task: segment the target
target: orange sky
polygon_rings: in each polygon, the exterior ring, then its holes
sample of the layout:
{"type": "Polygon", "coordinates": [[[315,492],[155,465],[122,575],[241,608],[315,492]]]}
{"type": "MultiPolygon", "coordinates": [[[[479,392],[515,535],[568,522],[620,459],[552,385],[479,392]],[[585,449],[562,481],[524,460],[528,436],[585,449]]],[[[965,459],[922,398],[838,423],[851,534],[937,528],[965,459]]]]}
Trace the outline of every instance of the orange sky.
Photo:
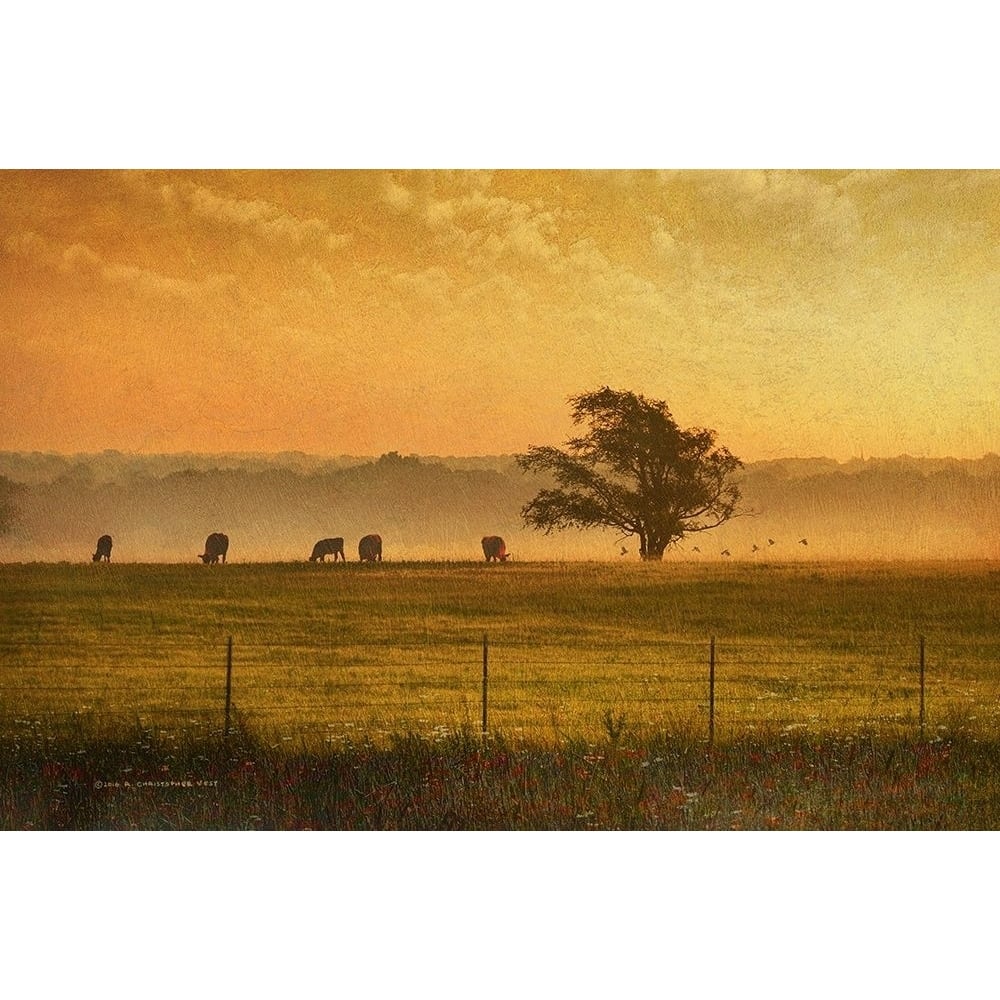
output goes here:
{"type": "Polygon", "coordinates": [[[666,400],[682,425],[708,425],[744,460],[788,456],[980,455],[1000,447],[1000,172],[658,172],[534,171],[52,172],[9,170],[0,173],[0,449],[72,452],[114,449],[140,452],[294,450],[323,454],[468,454],[510,452],[564,440],[569,431],[567,396],[605,383],[666,400]]]}

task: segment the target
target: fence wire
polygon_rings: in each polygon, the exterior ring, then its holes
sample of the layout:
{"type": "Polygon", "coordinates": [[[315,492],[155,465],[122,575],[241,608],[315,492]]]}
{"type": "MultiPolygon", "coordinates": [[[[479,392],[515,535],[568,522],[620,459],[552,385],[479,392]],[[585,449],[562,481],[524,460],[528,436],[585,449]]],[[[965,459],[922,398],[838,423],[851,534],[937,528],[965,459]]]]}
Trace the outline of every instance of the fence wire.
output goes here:
{"type": "MultiPolygon", "coordinates": [[[[710,640],[660,639],[610,646],[503,641],[487,643],[487,684],[483,683],[483,645],[477,640],[453,643],[404,641],[396,643],[234,641],[232,655],[231,722],[266,731],[282,740],[320,736],[326,740],[376,738],[407,731],[480,730],[485,716],[488,731],[535,738],[600,735],[606,720],[624,720],[633,732],[685,732],[733,737],[762,730],[846,731],[877,727],[937,732],[961,729],[993,735],[1000,726],[1000,678],[996,669],[1000,643],[974,643],[947,636],[926,646],[923,683],[915,639],[858,642],[850,637],[821,646],[798,640],[769,643],[728,638],[715,642],[714,685],[710,685],[710,640]]],[[[136,640],[104,643],[4,640],[0,641],[0,726],[15,729],[49,720],[109,726],[121,722],[177,728],[219,728],[224,724],[227,654],[225,642],[136,640]]]]}

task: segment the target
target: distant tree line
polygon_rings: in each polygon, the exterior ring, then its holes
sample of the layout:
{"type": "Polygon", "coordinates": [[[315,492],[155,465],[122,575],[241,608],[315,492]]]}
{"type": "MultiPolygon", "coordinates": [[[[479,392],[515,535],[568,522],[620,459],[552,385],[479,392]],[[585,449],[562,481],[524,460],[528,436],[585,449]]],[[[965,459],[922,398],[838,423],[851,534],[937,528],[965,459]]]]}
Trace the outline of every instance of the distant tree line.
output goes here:
{"type": "Polygon", "coordinates": [[[41,463],[54,477],[9,485],[18,498],[18,512],[4,546],[8,558],[70,558],[75,548],[91,546],[100,534],[113,534],[116,554],[122,561],[195,557],[209,531],[224,530],[232,539],[232,555],[238,560],[253,552],[306,559],[316,538],[335,536],[360,537],[374,531],[386,537],[388,556],[395,545],[432,553],[437,550],[460,551],[463,545],[474,555],[484,534],[512,534],[520,528],[519,510],[539,484],[538,478],[507,474],[490,468],[453,468],[439,462],[391,453],[379,458],[336,467],[320,466],[309,472],[266,461],[174,470],[157,458],[130,457],[121,479],[106,479],[106,456],[63,463],[47,458],[41,463]]]}
{"type": "Polygon", "coordinates": [[[16,484],[6,476],[0,475],[0,535],[7,535],[13,527],[16,516],[15,494],[17,490],[16,484]]]}
{"type": "MultiPolygon", "coordinates": [[[[501,534],[518,557],[513,539],[525,536],[521,510],[544,490],[558,486],[553,476],[541,471],[521,472],[513,456],[443,459],[388,454],[376,459],[294,459],[289,467],[277,456],[202,456],[196,466],[177,456],[60,456],[0,452],[0,559],[90,558],[96,537],[109,531],[122,561],[196,557],[208,532],[222,529],[232,537],[234,559],[246,558],[250,539],[284,556],[306,558],[315,539],[337,535],[359,537],[373,530],[385,537],[387,559],[399,544],[423,552],[464,552],[476,559],[482,535],[501,534]]],[[[988,455],[978,460],[900,458],[839,463],[828,459],[796,459],[749,463],[735,475],[745,505],[757,514],[721,528],[717,548],[766,543],[767,534],[779,541],[769,553],[776,559],[788,555],[798,537],[810,537],[809,557],[823,552],[823,537],[842,540],[862,553],[890,537],[901,554],[914,540],[939,557],[962,556],[1000,558],[1000,456],[988,455]]],[[[570,533],[559,541],[580,556],[617,557],[620,546],[612,529],[570,533]]]]}

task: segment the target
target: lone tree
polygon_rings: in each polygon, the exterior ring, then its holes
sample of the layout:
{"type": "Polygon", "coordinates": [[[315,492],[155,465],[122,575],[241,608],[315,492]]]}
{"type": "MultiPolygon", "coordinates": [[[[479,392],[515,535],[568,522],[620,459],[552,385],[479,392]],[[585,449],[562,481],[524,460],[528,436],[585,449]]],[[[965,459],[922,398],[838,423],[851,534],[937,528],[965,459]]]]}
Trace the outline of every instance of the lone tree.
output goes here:
{"type": "Polygon", "coordinates": [[[640,556],[645,560],[661,560],[665,550],[688,534],[710,530],[740,514],[741,493],[730,477],[743,464],[724,447],[715,447],[715,431],[701,428],[680,429],[665,403],[607,387],[570,397],[573,424],[587,426],[587,433],[567,440],[565,449],[534,446],[515,459],[524,471],[550,471],[559,486],[542,491],[521,510],[525,523],[548,534],[552,529],[614,527],[627,536],[638,536],[640,556]]]}

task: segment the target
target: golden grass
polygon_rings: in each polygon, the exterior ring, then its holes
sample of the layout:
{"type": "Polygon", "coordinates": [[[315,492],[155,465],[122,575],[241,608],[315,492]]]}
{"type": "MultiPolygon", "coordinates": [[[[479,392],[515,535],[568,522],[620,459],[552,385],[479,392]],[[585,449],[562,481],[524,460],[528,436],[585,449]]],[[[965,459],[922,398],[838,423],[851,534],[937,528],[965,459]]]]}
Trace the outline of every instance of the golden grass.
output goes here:
{"type": "Polygon", "coordinates": [[[720,741],[756,734],[869,732],[912,735],[919,730],[919,636],[926,636],[926,731],[992,736],[998,731],[1000,569],[990,563],[722,565],[567,563],[300,564],[237,565],[43,564],[1,566],[0,723],[7,730],[56,719],[95,729],[134,720],[165,732],[222,728],[227,639],[234,637],[233,702],[241,722],[280,745],[369,740],[381,744],[397,733],[433,734],[481,727],[482,635],[489,636],[489,727],[513,740],[606,739],[607,720],[622,720],[630,734],[707,737],[709,639],[716,636],[715,736],[720,741]]]}

